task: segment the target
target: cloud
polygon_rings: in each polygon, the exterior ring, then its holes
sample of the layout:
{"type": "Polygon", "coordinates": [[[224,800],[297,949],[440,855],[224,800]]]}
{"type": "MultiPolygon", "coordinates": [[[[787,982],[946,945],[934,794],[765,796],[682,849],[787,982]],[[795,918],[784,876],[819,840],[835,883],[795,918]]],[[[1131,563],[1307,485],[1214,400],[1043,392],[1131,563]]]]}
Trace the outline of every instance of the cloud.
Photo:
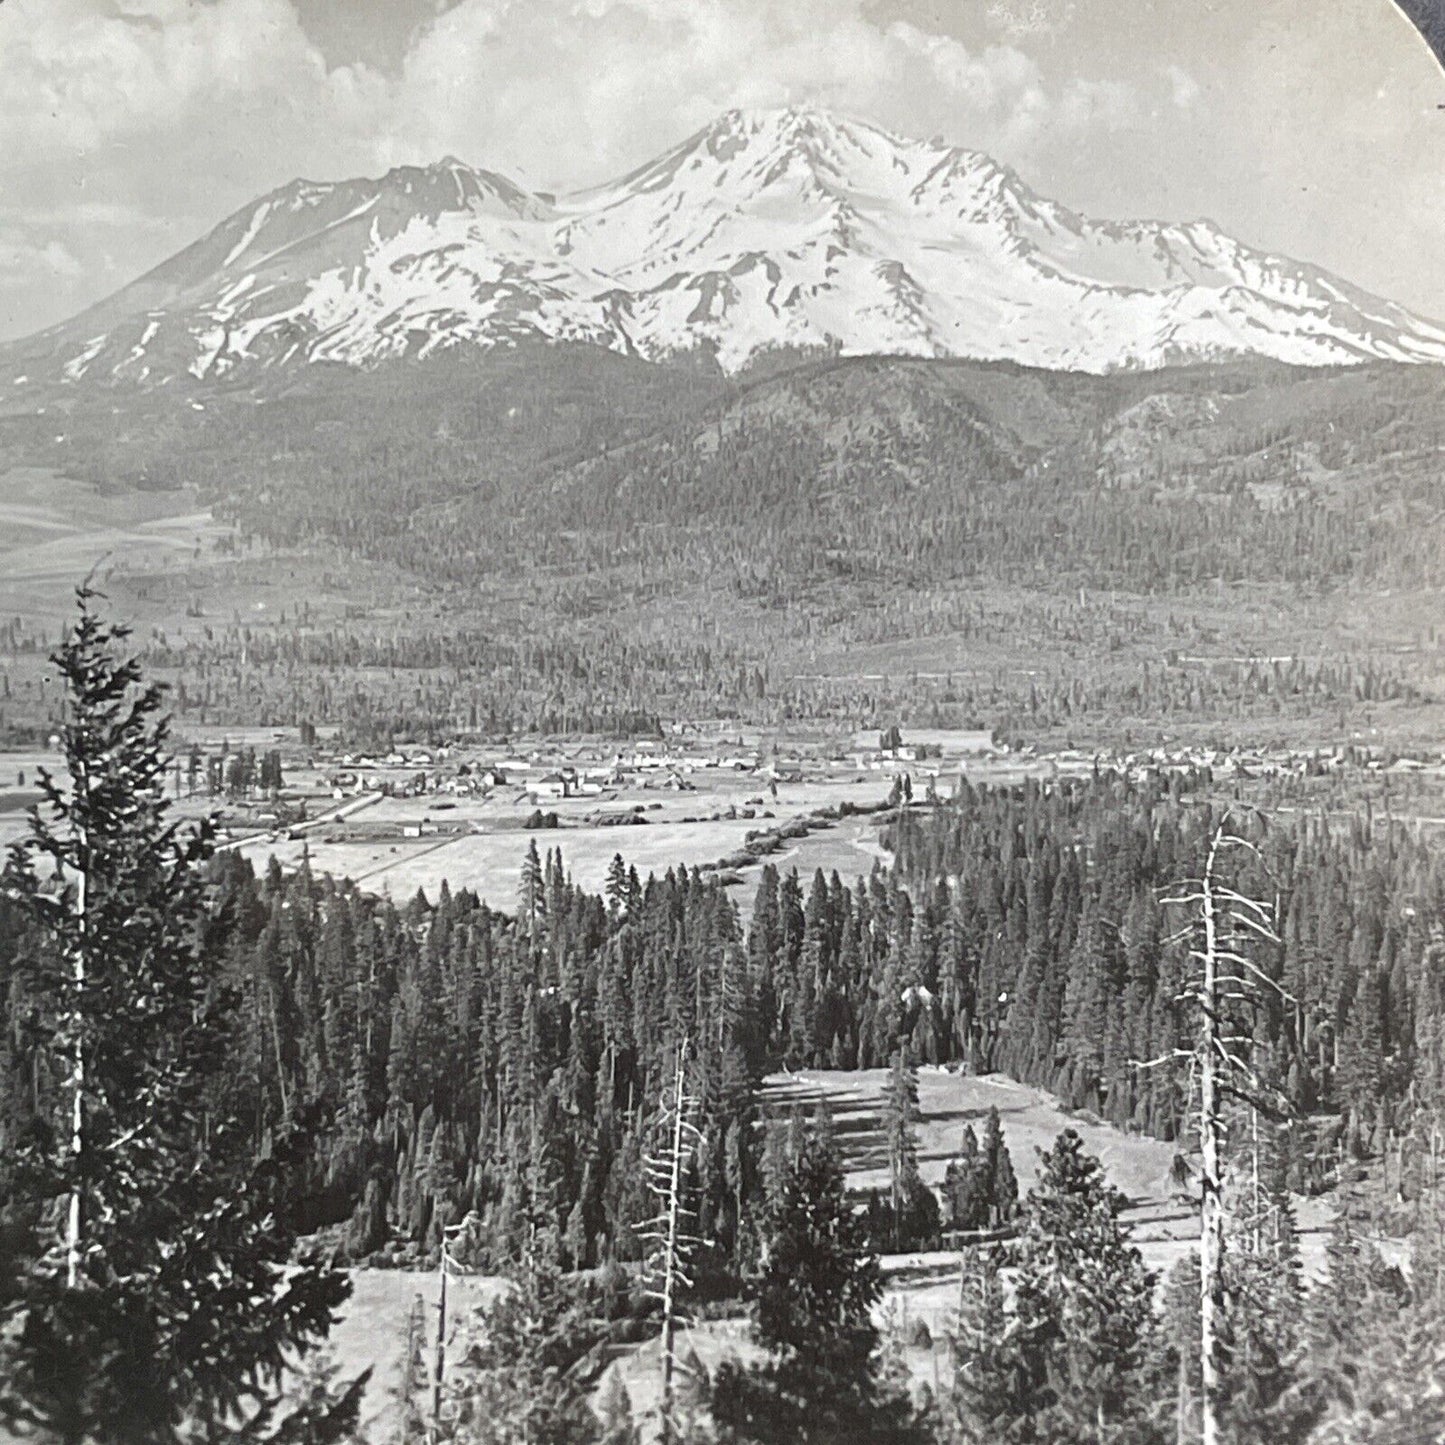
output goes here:
{"type": "Polygon", "coordinates": [[[304,35],[288,0],[12,0],[0,8],[0,191],[7,213],[28,230],[43,228],[83,264],[81,273],[59,277],[39,260],[28,284],[0,276],[0,334],[16,334],[59,318],[155,263],[250,197],[312,167],[325,173],[371,160],[374,123],[390,103],[383,80],[363,68],[330,68],[304,35]]]}
{"type": "Polygon", "coordinates": [[[1166,75],[1170,83],[1173,103],[1179,110],[1188,110],[1196,104],[1201,94],[1201,85],[1189,72],[1179,65],[1171,64],[1166,69],[1166,75]]]}
{"type": "Polygon", "coordinates": [[[1011,39],[1042,37],[1051,39],[1067,26],[1073,17],[1075,9],[1074,0],[993,0],[988,9],[988,18],[1011,39]]]}
{"type": "Polygon", "coordinates": [[[587,184],[653,155],[662,143],[701,127],[728,106],[814,102],[865,115],[904,130],[945,133],[961,143],[1008,148],[1009,159],[1022,162],[1047,129],[1112,128],[1135,113],[1126,86],[1077,81],[1051,88],[1033,59],[1009,44],[970,49],[957,39],[902,20],[885,21],[866,0],[795,0],[786,6],[738,0],[463,0],[424,29],[402,68],[393,153],[477,155],[551,185],[587,184]]]}
{"type": "Polygon", "coordinates": [[[38,276],[63,281],[72,280],[84,274],[84,268],[81,262],[68,248],[58,241],[33,241],[12,236],[0,238],[0,279],[6,278],[28,284],[38,276]]]}
{"type": "Polygon", "coordinates": [[[1033,154],[1140,123],[1140,98],[1124,83],[1075,78],[1051,83],[1030,56],[1011,43],[970,48],[955,38],[885,15],[867,0],[459,0],[420,27],[401,65],[387,75],[362,63],[329,66],[289,0],[12,0],[0,10],[0,187],[6,205],[82,264],[64,276],[37,251],[30,285],[18,280],[18,259],[0,277],[0,334],[13,334],[56,319],[141,271],[255,196],[294,177],[336,178],[454,154],[548,188],[591,184],[640,163],[732,106],[811,102],[866,116],[905,132],[944,135],[1027,167],[1033,154]]]}

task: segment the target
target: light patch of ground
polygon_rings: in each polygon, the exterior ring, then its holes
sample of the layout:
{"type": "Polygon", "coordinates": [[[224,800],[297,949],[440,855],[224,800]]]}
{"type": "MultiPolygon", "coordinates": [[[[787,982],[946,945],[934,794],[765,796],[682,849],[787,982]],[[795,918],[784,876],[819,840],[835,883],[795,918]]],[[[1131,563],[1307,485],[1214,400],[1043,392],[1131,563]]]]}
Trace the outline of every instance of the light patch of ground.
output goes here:
{"type": "MultiPolygon", "coordinates": [[[[542,854],[558,848],[574,884],[592,893],[602,892],[613,857],[618,854],[644,878],[683,865],[691,867],[710,863],[740,846],[747,832],[765,824],[740,819],[732,822],[654,823],[640,827],[545,829],[532,832],[514,830],[396,842],[332,843],[310,840],[311,868],[363,883],[367,889],[402,903],[422,888],[433,900],[444,879],[452,891],[469,888],[495,909],[511,910],[516,904],[521,868],[531,840],[542,854]]],[[[245,850],[259,868],[272,853],[288,868],[300,862],[301,840],[256,843],[245,850]]]]}
{"type": "Polygon", "coordinates": [[[106,567],[123,563],[127,567],[178,565],[207,547],[220,530],[193,491],[107,493],[45,469],[23,467],[0,472],[0,613],[34,619],[65,615],[74,586],[100,563],[98,576],[103,586],[106,567]]]}
{"type": "MultiPolygon", "coordinates": [[[[409,1317],[415,1297],[420,1293],[426,1306],[427,1360],[430,1369],[435,1347],[439,1277],[436,1271],[386,1270],[353,1270],[353,1293],[329,1339],[329,1352],[341,1379],[352,1379],[368,1368],[372,1371],[362,1405],[363,1437],[376,1444],[394,1439],[409,1317]]],[[[448,1283],[448,1349],[462,1347],[479,1308],[490,1303],[504,1286],[498,1278],[480,1277],[453,1277],[448,1283]]]]}
{"type": "MultiPolygon", "coordinates": [[[[695,786],[682,792],[661,787],[662,779],[646,775],[583,798],[535,800],[517,774],[486,796],[371,796],[352,829],[318,823],[299,838],[260,836],[239,846],[259,871],[273,854],[285,868],[295,867],[308,848],[313,869],[346,878],[400,902],[422,890],[434,900],[444,880],[453,892],[470,888],[494,908],[514,907],[522,863],[532,841],[543,854],[558,848],[575,885],[599,893],[616,854],[642,877],[679,867],[705,867],[739,851],[748,838],[845,802],[870,809],[886,795],[887,785],[874,774],[773,783],[757,774],[712,769],[694,774],[695,786]],[[526,829],[523,823],[535,813],[557,814],[559,828],[526,829]],[[599,826],[597,816],[624,816],[636,812],[644,821],[637,825],[599,826]],[[414,827],[436,828],[420,837],[405,836],[414,827]]],[[[790,839],[759,863],[737,870],[742,880],[731,890],[745,914],[755,893],[763,860],[809,879],[817,867],[853,882],[887,857],[877,841],[881,817],[869,813],[818,826],[804,838],[790,839]]],[[[317,776],[292,769],[287,778],[292,787],[315,784],[317,776]]],[[[394,770],[393,786],[404,787],[416,771],[394,770]]],[[[309,806],[314,816],[331,806],[329,801],[309,806]]]]}
{"type": "MultiPolygon", "coordinates": [[[[880,816],[866,816],[845,819],[800,839],[786,841],[782,849],[765,859],[784,875],[796,870],[805,887],[816,871],[821,870],[826,878],[836,871],[846,885],[870,875],[877,864],[891,862],[891,854],[879,843],[880,816]]],[[[761,870],[760,866],[749,870],[730,891],[746,917],[757,889],[761,870]]]]}
{"type": "MultiPolygon", "coordinates": [[[[1099,1157],[1111,1181],[1135,1202],[1161,1204],[1170,1198],[1169,1174],[1176,1146],[1068,1114],[1054,1097],[1001,1075],[967,1076],[937,1066],[918,1070],[920,1122],[918,1132],[920,1167],[926,1183],[940,1184],[948,1161],[958,1155],[963,1128],[970,1123],[979,1134],[990,1108],[997,1108],[1022,1192],[1036,1180],[1039,1150],[1050,1148],[1062,1128],[1072,1127],[1081,1135],[1088,1150],[1099,1157]]],[[[765,1086],[765,1103],[771,1113],[784,1115],[798,1104],[810,1115],[819,1102],[826,1103],[844,1155],[849,1188],[860,1190],[887,1187],[888,1173],[881,1123],[887,1069],[858,1071],[810,1071],[772,1076],[765,1086]]]]}
{"type": "MultiPolygon", "coordinates": [[[[919,1071],[919,1147],[921,1171],[928,1183],[939,1183],[967,1122],[979,1132],[989,1109],[995,1106],[1023,1193],[1038,1179],[1039,1150],[1050,1148],[1063,1128],[1074,1128],[1103,1163],[1109,1179],[1131,1199],[1125,1218],[1146,1265],[1161,1280],[1197,1243],[1197,1214],[1173,1200],[1170,1172],[1175,1146],[1075,1116],[1049,1094],[998,1075],[972,1077],[928,1067],[919,1071]]],[[[952,1369],[948,1336],[955,1320],[960,1286],[961,1255],[955,1251],[883,1256],[885,1295],[876,1314],[879,1326],[905,1342],[920,1319],[927,1326],[932,1344],[906,1347],[903,1357],[916,1384],[946,1388],[952,1369]]],[[[881,1107],[886,1070],[856,1072],[814,1071],[775,1075],[766,1082],[765,1095],[770,1112],[786,1114],[798,1103],[809,1113],[826,1100],[844,1157],[850,1189],[882,1187],[888,1176],[882,1156],[881,1107]]],[[[652,1341],[616,1363],[637,1413],[648,1425],[644,1437],[654,1438],[660,1383],[659,1347],[652,1341]]],[[[687,1331],[687,1342],[710,1372],[728,1357],[748,1358],[752,1353],[746,1320],[703,1321],[687,1331]]],[[[1326,1200],[1295,1200],[1306,1274],[1315,1279],[1322,1274],[1330,1208],[1326,1200]]]]}

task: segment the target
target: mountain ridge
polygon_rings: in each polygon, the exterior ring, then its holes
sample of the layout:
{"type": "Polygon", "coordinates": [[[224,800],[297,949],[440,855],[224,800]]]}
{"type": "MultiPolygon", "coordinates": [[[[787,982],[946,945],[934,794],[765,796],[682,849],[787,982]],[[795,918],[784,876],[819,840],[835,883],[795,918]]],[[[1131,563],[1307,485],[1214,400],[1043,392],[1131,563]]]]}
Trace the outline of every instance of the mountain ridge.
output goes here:
{"type": "Polygon", "coordinates": [[[1006,360],[1053,369],[1103,372],[1255,356],[1306,366],[1370,360],[1445,362],[1445,328],[1320,269],[1248,247],[1210,222],[1094,221],[1035,193],[1014,171],[976,150],[897,136],[877,126],[805,109],[733,111],[619,179],[556,197],[448,156],[427,166],[398,166],[376,180],[293,181],[260,197],[158,267],[69,321],[0,349],[0,374],[9,391],[50,382],[192,384],[315,360],[364,365],[450,347],[534,340],[582,342],[649,359],[705,347],[730,371],[770,348],[1006,360]]]}

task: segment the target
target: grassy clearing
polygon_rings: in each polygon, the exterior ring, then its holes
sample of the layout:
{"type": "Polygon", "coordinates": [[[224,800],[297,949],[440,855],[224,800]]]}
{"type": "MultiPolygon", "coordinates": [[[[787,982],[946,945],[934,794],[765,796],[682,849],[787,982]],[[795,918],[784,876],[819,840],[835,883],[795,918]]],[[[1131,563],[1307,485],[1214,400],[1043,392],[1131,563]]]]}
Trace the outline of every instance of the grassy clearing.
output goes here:
{"type": "Polygon", "coordinates": [[[194,491],[104,493],[84,483],[44,469],[23,467],[0,472],[0,613],[43,621],[67,613],[72,588],[100,562],[103,581],[107,565],[175,567],[209,545],[220,531],[194,491]]]}
{"type": "MultiPolygon", "coordinates": [[[[957,1149],[963,1126],[971,1121],[978,1130],[991,1107],[998,1107],[1004,1134],[1023,1192],[1037,1179],[1039,1150],[1050,1147],[1061,1129],[1074,1128],[1103,1163],[1109,1178],[1131,1201],[1125,1216],[1147,1266],[1161,1277],[1194,1246],[1198,1232],[1197,1214],[1174,1199],[1170,1176],[1174,1145],[1124,1132],[1069,1111],[1048,1094],[999,1075],[972,1077],[926,1067],[919,1075],[919,1154],[924,1179],[937,1184],[957,1149]]],[[[786,1114],[797,1104],[810,1111],[826,1101],[843,1151],[849,1188],[863,1190],[887,1183],[880,1123],[885,1070],[853,1072],[820,1071],[775,1075],[766,1083],[765,1102],[771,1114],[786,1114]]],[[[916,1381],[938,1390],[952,1371],[948,1339],[959,1294],[960,1256],[953,1251],[884,1256],[885,1295],[878,1311],[879,1323],[907,1339],[920,1319],[927,1327],[932,1344],[905,1348],[905,1361],[916,1381]]],[[[710,1371],[724,1357],[749,1354],[746,1321],[735,1319],[702,1323],[688,1332],[689,1343],[710,1371]]],[[[657,1408],[660,1374],[658,1348],[654,1341],[616,1363],[639,1414],[657,1408]]],[[[1328,1204],[1321,1200],[1296,1200],[1306,1272],[1314,1276],[1323,1271],[1328,1204]]]]}
{"type": "MultiPolygon", "coordinates": [[[[685,864],[690,867],[706,864],[740,845],[747,831],[758,824],[741,820],[724,822],[659,824],[650,826],[501,832],[404,842],[310,843],[312,868],[362,883],[368,889],[402,903],[421,888],[434,899],[444,879],[451,890],[470,889],[496,909],[511,910],[515,905],[521,867],[531,840],[541,852],[559,848],[575,884],[591,892],[601,893],[612,858],[618,854],[643,877],[685,864]]],[[[288,868],[300,861],[302,841],[252,844],[245,852],[259,868],[272,853],[288,868]]]]}
{"type": "MultiPolygon", "coordinates": [[[[398,1415],[398,1398],[405,1352],[407,1323],[414,1299],[420,1293],[427,1307],[428,1365],[435,1345],[439,1278],[435,1271],[402,1271],[360,1270],[353,1272],[353,1293],[330,1337],[329,1350],[342,1378],[352,1378],[368,1368],[372,1371],[362,1406],[363,1437],[377,1444],[394,1438],[398,1415]]],[[[448,1287],[448,1348],[462,1345],[478,1308],[493,1300],[503,1285],[491,1276],[450,1279],[448,1287]]]]}
{"type": "MultiPolygon", "coordinates": [[[[1036,1178],[1038,1151],[1049,1146],[1064,1127],[1076,1128],[1089,1150],[1099,1156],[1112,1182],[1139,1205],[1163,1204],[1170,1198],[1169,1172],[1176,1150],[1172,1144],[1130,1134],[1070,1113],[1048,1094],[1000,1075],[968,1076],[927,1066],[919,1070],[919,1156],[925,1182],[940,1184],[948,1161],[957,1155],[963,1128],[970,1123],[979,1132],[990,1108],[997,1108],[1022,1191],[1028,1189],[1036,1178]]],[[[820,1103],[827,1103],[844,1153],[849,1188],[860,1190],[886,1187],[888,1178],[881,1122],[886,1070],[812,1071],[772,1076],[765,1089],[765,1106],[773,1115],[784,1115],[798,1104],[810,1113],[820,1103]]]]}
{"type": "MultiPolygon", "coordinates": [[[[492,906],[508,910],[514,905],[521,866],[531,841],[543,852],[558,848],[576,886],[598,893],[617,854],[643,878],[678,866],[705,867],[740,851],[750,834],[768,831],[844,802],[872,808],[886,790],[879,778],[815,779],[778,785],[776,797],[762,777],[728,771],[700,773],[694,791],[673,792],[634,783],[610,789],[601,797],[535,802],[511,786],[487,798],[385,797],[367,807],[356,830],[319,826],[305,838],[313,869],[345,877],[401,902],[421,889],[434,898],[444,880],[451,890],[471,889],[492,906]],[[595,814],[627,814],[640,807],[642,825],[599,826],[588,820],[595,814]],[[537,810],[558,815],[560,827],[528,830],[522,821],[537,810]],[[443,831],[417,839],[404,837],[405,827],[429,821],[443,831]]],[[[806,878],[818,867],[850,880],[867,875],[883,854],[876,838],[880,819],[871,815],[844,819],[786,843],[765,859],[786,872],[795,868],[806,878]]],[[[260,837],[241,849],[259,869],[274,855],[287,869],[300,863],[303,840],[260,837]]],[[[751,904],[762,862],[741,869],[733,900],[745,911],[751,904]]]]}

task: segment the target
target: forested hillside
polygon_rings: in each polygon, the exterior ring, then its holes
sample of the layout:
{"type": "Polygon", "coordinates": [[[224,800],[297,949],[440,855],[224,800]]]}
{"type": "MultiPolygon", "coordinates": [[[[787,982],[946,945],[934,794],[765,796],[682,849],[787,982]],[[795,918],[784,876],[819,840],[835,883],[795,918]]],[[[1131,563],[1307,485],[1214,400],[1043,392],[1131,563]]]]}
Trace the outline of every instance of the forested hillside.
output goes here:
{"type": "MultiPolygon", "coordinates": [[[[484,1320],[427,1406],[416,1310],[401,1383],[401,1436],[489,1441],[546,1411],[558,1445],[591,1445],[608,1421],[631,1439],[627,1395],[585,1393],[609,1359],[661,1332],[664,1434],[691,1441],[844,1440],[866,1420],[870,1438],[911,1443],[1094,1440],[1103,1427],[1149,1445],[1225,1421],[1228,1441],[1391,1442],[1390,1419],[1439,1422],[1440,1119],[1445,1095],[1445,872],[1417,826],[1362,814],[1257,814],[1202,771],[1053,779],[894,806],[891,866],[856,882],[764,872],[745,928],[723,884],[682,868],[642,881],[617,858],[600,898],[571,886],[558,855],[527,851],[514,909],[490,910],[468,892],[395,904],[302,867],[263,872],[168,820],[160,699],[86,610],[59,657],[71,699],[69,792],[46,782],[44,808],[0,880],[0,1308],[14,1324],[0,1338],[20,1367],[0,1394],[0,1419],[63,1421],[97,1357],[108,1369],[83,1408],[182,1420],[191,1400],[222,1413],[245,1366],[205,1346],[261,1352],[246,1389],[266,1419],[282,1392],[285,1339],[313,1348],[347,1290],[335,1264],[474,1266],[512,1280],[484,1320]],[[1170,1142],[1183,1197],[1200,1190],[1201,1255],[1174,1270],[1162,1300],[1123,1219],[1127,1203],[1071,1128],[1058,1135],[1022,1199],[997,1110],[962,1131],[936,1191],[919,1170],[917,1066],[924,1062],[1009,1074],[1058,1092],[1064,1106],[1170,1142]],[[938,1247],[945,1232],[967,1251],[950,1320],[952,1381],[912,1392],[876,1322],[879,1252],[938,1247]],[[775,1068],[883,1068],[881,1188],[850,1199],[830,1117],[769,1114],[763,1076],[775,1068]],[[735,1316],[747,1301],[760,1363],[732,1358],[672,1383],[680,1309],[735,1316]],[[1306,1291],[1293,1212],[1297,1194],[1329,1191],[1339,1205],[1325,1285],[1306,1291]],[[187,1272],[198,1257],[244,1271],[237,1308],[196,1306],[187,1272]],[[1411,1275],[1393,1271],[1351,1232],[1360,1223],[1411,1235],[1411,1275]],[[248,1307],[273,1303],[289,1256],[309,1297],[261,1330],[248,1307]],[[127,1363],[149,1331],[167,1348],[153,1379],[127,1363]],[[1222,1048],[1224,1100],[1208,1101],[1199,1072],[1222,1048]],[[157,1222],[134,1246],[117,1233],[133,1209],[157,1222]],[[1212,1210],[1229,1244],[1210,1253],[1212,1210]]],[[[366,1380],[335,1381],[323,1364],[301,1382],[300,1407],[346,1426],[366,1380]]]]}
{"type": "Polygon", "coordinates": [[[363,373],[315,368],[280,393],[202,388],[187,405],[138,400],[134,416],[80,402],[63,417],[12,413],[0,422],[4,455],[75,471],[107,487],[192,488],[231,529],[181,565],[129,574],[123,554],[107,561],[107,582],[153,624],[151,664],[185,679],[183,719],[347,722],[359,735],[645,727],[656,717],[729,714],[766,724],[801,717],[987,726],[1044,737],[1203,726],[1339,734],[1395,718],[1419,734],[1439,688],[1445,525],[1440,462],[1445,420],[1437,369],[1378,366],[1314,373],[1258,364],[1091,377],[985,364],[888,359],[764,358],[754,375],[726,380],[698,359],[658,366],[580,347],[437,359],[363,373]]]}

